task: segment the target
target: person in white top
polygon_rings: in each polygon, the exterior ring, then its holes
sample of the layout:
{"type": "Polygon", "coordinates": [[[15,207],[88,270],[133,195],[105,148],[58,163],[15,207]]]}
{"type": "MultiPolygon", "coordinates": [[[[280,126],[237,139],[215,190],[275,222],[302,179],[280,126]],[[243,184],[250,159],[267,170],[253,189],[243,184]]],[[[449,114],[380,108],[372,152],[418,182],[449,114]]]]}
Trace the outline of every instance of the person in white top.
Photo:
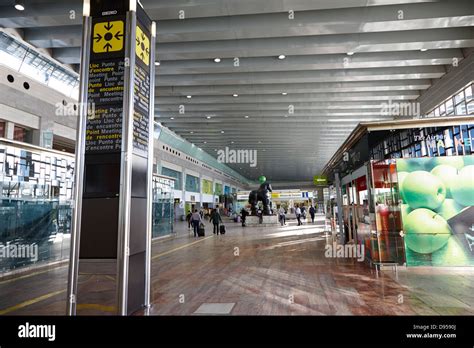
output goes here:
{"type": "Polygon", "coordinates": [[[194,237],[198,237],[198,232],[200,224],[202,220],[201,216],[197,209],[194,212],[191,217],[191,222],[193,227],[194,233],[194,237]]]}
{"type": "Polygon", "coordinates": [[[279,211],[279,217],[281,225],[281,226],[286,225],[286,218],[285,213],[286,213],[284,208],[282,207],[284,206],[280,206],[278,213],[279,211]]]}
{"type": "Polygon", "coordinates": [[[295,214],[298,222],[298,226],[302,225],[301,220],[301,210],[297,204],[296,207],[295,214]]]}

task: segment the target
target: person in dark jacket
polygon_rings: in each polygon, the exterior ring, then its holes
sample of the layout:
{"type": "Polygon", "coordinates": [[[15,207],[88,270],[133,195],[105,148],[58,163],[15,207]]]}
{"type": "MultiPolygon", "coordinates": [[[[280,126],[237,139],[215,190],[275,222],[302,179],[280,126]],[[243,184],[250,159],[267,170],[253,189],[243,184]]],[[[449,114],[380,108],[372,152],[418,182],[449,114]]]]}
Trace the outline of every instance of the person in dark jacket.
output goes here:
{"type": "Polygon", "coordinates": [[[242,227],[245,227],[246,218],[249,214],[245,208],[242,208],[241,211],[241,219],[242,227]]]}
{"type": "Polygon", "coordinates": [[[190,210],[186,216],[186,220],[188,223],[188,229],[191,229],[191,219],[192,213],[190,210]]]}
{"type": "Polygon", "coordinates": [[[313,224],[314,222],[316,210],[312,204],[310,208],[309,207],[309,211],[311,218],[313,224]]]}
{"type": "Polygon", "coordinates": [[[213,223],[213,234],[219,234],[219,222],[223,223],[220,215],[217,210],[218,209],[214,209],[211,214],[210,219],[209,221],[213,223]]]}

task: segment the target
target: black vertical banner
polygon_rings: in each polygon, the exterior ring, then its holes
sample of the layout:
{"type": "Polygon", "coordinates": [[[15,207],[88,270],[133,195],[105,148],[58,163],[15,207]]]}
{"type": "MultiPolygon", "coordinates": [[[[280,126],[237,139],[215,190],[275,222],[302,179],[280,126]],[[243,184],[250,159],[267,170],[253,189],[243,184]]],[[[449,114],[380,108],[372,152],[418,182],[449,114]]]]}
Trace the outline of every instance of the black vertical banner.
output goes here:
{"type": "MultiPolygon", "coordinates": [[[[88,78],[87,91],[89,108],[85,125],[84,160],[84,183],[82,192],[79,261],[79,275],[86,273],[101,277],[105,274],[116,275],[116,290],[111,289],[106,295],[116,298],[117,314],[130,314],[139,309],[147,302],[147,264],[149,217],[149,154],[154,145],[150,143],[151,94],[153,90],[151,74],[153,70],[153,41],[151,35],[152,22],[140,6],[129,1],[91,0],[91,19],[89,65],[85,72],[88,78]]],[[[78,294],[78,304],[83,301],[98,302],[104,301],[104,297],[94,299],[94,289],[90,289],[86,295],[78,294]]]]}

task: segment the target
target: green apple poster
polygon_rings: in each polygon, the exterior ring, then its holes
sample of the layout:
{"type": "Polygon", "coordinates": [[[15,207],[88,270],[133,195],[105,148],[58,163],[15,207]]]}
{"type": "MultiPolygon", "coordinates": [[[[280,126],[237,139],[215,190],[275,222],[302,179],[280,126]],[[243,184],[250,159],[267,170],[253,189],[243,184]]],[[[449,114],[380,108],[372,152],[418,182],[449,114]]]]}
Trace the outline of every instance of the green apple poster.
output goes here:
{"type": "Polygon", "coordinates": [[[474,266],[474,156],[451,156],[443,157],[397,159],[396,163],[400,197],[407,266],[474,266]]]}

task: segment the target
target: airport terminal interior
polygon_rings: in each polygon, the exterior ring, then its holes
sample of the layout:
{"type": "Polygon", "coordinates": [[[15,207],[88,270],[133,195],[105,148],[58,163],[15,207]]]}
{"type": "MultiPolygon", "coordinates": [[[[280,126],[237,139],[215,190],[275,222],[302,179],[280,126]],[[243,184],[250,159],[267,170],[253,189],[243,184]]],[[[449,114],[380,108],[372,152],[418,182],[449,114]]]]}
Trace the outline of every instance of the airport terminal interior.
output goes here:
{"type": "Polygon", "coordinates": [[[0,315],[474,315],[474,1],[470,0],[77,0],[0,0],[0,315]]]}

